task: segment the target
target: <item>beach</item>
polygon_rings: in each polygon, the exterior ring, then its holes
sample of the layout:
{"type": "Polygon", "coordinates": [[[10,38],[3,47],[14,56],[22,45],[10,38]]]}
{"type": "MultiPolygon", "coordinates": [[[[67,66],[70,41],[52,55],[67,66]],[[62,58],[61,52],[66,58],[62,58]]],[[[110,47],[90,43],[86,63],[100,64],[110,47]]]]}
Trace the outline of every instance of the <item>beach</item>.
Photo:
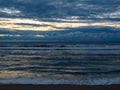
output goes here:
{"type": "Polygon", "coordinates": [[[120,90],[120,0],[0,0],[0,90],[47,90],[51,89],[52,90],[120,90]]]}
{"type": "Polygon", "coordinates": [[[38,43],[18,43],[14,42],[16,43],[5,43],[7,44],[1,43],[0,52],[0,90],[10,90],[8,89],[15,90],[50,90],[48,89],[57,90],[109,90],[119,90],[120,88],[120,72],[119,68],[120,64],[120,45],[119,43],[113,44],[85,44],[75,43],[77,44],[69,43],[58,43],[60,44],[52,43],[48,43],[44,44],[38,43]]]}
{"type": "Polygon", "coordinates": [[[9,85],[5,84],[7,85],[1,84],[0,86],[0,90],[119,90],[120,89],[120,85],[90,85],[92,86],[86,85],[29,85],[15,84],[9,84],[11,85],[7,84],[9,85]]]}

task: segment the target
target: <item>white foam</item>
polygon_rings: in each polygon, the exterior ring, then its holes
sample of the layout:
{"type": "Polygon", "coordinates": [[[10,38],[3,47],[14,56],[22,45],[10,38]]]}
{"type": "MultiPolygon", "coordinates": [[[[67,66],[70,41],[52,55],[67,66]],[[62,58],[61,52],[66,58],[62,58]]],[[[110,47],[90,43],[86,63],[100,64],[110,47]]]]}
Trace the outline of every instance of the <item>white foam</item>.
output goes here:
{"type": "Polygon", "coordinates": [[[116,84],[120,84],[120,77],[115,77],[117,78],[109,78],[95,79],[91,80],[93,79],[85,80],[74,80],[62,79],[58,79],[44,78],[18,78],[4,79],[0,79],[0,84],[29,84],[38,85],[42,84],[40,85],[45,84],[43,85],[50,84],[64,84],[79,85],[107,85],[116,84]]]}

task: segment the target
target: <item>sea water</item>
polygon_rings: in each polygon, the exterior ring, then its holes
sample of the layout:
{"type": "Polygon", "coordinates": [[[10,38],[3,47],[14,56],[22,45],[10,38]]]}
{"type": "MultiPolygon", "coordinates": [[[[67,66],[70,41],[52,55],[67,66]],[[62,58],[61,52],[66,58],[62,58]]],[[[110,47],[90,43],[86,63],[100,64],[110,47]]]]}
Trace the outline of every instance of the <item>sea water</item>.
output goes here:
{"type": "Polygon", "coordinates": [[[51,43],[21,42],[4,42],[0,43],[0,83],[3,84],[64,84],[85,85],[103,85],[116,84],[120,84],[120,44],[118,43],[91,43],[93,44],[87,43],[51,43]]]}

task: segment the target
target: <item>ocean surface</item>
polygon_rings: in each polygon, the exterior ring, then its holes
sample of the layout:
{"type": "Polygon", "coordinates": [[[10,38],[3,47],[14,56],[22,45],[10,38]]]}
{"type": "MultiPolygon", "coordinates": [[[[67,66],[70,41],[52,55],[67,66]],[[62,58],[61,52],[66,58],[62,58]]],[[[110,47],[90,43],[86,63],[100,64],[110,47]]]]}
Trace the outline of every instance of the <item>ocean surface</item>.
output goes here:
{"type": "Polygon", "coordinates": [[[120,43],[68,43],[48,43],[28,42],[1,42],[0,45],[0,84],[63,84],[84,85],[103,85],[116,84],[120,84],[120,43]]]}

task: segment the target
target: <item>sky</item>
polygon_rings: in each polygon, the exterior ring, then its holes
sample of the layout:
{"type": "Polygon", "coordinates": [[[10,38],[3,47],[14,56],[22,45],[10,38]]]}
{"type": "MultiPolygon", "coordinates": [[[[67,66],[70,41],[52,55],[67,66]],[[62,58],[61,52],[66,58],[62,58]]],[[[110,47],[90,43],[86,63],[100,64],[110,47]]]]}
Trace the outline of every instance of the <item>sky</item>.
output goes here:
{"type": "Polygon", "coordinates": [[[10,40],[10,41],[14,40],[18,41],[22,40],[23,41],[31,41],[60,42],[67,42],[94,41],[120,41],[120,0],[0,0],[0,41],[6,41],[10,40]]]}

